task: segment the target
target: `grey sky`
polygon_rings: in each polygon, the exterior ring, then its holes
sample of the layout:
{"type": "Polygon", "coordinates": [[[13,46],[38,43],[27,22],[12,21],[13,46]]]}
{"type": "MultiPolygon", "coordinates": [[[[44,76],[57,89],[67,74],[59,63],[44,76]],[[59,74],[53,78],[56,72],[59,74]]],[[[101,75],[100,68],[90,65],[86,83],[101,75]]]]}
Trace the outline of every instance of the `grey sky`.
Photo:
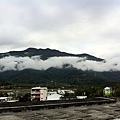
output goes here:
{"type": "Polygon", "coordinates": [[[119,52],[120,50],[120,0],[0,0],[0,52],[6,52],[12,50],[21,50],[25,49],[29,47],[44,48],[49,48],[56,49],[67,52],[74,53],[78,54],[85,53],[91,54],[95,56],[107,59],[108,58],[112,58],[120,56],[119,52]]]}

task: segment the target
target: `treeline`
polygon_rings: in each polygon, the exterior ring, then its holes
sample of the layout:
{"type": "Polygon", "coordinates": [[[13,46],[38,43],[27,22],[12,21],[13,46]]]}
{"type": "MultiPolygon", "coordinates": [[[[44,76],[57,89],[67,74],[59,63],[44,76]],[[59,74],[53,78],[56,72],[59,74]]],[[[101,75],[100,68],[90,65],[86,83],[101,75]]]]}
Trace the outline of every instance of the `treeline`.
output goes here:
{"type": "Polygon", "coordinates": [[[110,80],[100,78],[91,76],[84,72],[84,71],[76,69],[77,68],[66,68],[64,65],[62,69],[56,68],[50,68],[44,71],[45,70],[38,70],[28,69],[20,71],[9,71],[1,72],[0,74],[0,78],[5,79],[6,81],[11,83],[13,84],[17,83],[15,84],[36,84],[53,85],[65,84],[68,85],[100,85],[113,85],[117,84],[117,82],[110,80]]]}
{"type": "MultiPolygon", "coordinates": [[[[85,86],[83,87],[78,87],[75,92],[76,95],[85,95],[91,98],[92,97],[104,97],[104,95],[103,91],[106,86],[85,86]]],[[[108,86],[111,87],[112,90],[111,97],[120,97],[120,85],[117,85],[113,86],[108,86]]]]}
{"type": "MultiPolygon", "coordinates": [[[[66,93],[65,96],[87,96],[87,98],[102,97],[104,97],[103,88],[104,90],[105,86],[74,86],[74,87],[73,86],[69,87],[69,89],[73,90],[75,92],[73,93],[66,93]]],[[[25,101],[23,102],[27,101],[31,101],[31,97],[30,90],[32,88],[29,88],[30,87],[28,84],[29,92],[28,91],[24,92],[20,92],[19,90],[25,88],[23,87],[27,88],[25,86],[19,86],[19,88],[17,85],[16,87],[11,86],[12,90],[14,91],[15,88],[15,92],[13,92],[12,96],[13,98],[18,100],[21,101],[25,101]],[[17,91],[17,87],[18,87],[18,89],[17,91]]],[[[118,97],[119,99],[120,95],[120,85],[115,85],[117,86],[109,86],[112,88],[112,92],[111,97],[118,97]]],[[[4,94],[4,92],[0,92],[0,97],[7,97],[9,96],[6,91],[4,94]]],[[[52,86],[50,87],[49,85],[49,90],[54,88],[52,86]]],[[[64,88],[66,87],[62,88],[62,87],[59,89],[68,89],[68,88],[64,88]]],[[[55,88],[56,91],[58,88],[55,88]]]]}
{"type": "Polygon", "coordinates": [[[10,85],[12,84],[2,79],[0,79],[0,86],[5,86],[10,85]]]}

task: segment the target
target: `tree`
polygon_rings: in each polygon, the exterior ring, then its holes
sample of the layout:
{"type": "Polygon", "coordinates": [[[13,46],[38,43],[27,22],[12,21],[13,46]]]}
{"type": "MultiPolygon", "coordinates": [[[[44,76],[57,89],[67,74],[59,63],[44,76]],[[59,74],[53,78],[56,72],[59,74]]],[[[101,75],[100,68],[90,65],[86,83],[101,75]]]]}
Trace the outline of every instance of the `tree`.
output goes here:
{"type": "Polygon", "coordinates": [[[26,93],[25,95],[19,97],[19,101],[22,102],[31,101],[31,94],[30,93],[26,93]]]}

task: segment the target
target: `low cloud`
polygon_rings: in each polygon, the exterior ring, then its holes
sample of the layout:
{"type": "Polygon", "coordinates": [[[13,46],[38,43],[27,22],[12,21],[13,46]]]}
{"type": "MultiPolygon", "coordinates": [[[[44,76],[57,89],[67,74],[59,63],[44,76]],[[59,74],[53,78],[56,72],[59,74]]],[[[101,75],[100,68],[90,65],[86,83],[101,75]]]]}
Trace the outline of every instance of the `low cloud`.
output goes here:
{"type": "Polygon", "coordinates": [[[28,57],[18,57],[10,56],[8,57],[7,57],[0,59],[0,72],[6,71],[9,70],[16,70],[31,69],[42,70],[46,70],[51,67],[61,68],[64,66],[62,65],[68,64],[67,68],[68,67],[72,67],[71,66],[75,68],[80,69],[84,71],[87,70],[91,70],[100,72],[107,71],[119,71],[120,69],[120,63],[118,62],[120,59],[119,57],[111,59],[105,60],[107,61],[98,62],[94,61],[86,60],[86,58],[74,57],[52,57],[46,60],[43,60],[39,57],[41,56],[35,56],[30,58],[28,57]]]}

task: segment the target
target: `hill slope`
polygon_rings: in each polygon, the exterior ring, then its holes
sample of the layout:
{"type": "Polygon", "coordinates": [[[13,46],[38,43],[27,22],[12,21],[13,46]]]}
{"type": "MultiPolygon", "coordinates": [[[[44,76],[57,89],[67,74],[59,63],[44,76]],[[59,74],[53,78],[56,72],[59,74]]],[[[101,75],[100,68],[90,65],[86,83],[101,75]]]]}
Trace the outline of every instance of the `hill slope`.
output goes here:
{"type": "MultiPolygon", "coordinates": [[[[109,80],[109,75],[107,74],[103,74],[106,72],[99,72],[99,74],[96,78],[94,75],[96,71],[95,70],[95,66],[99,71],[105,63],[105,60],[101,58],[98,58],[94,56],[87,54],[72,54],[64,52],[62,52],[58,50],[44,49],[28,48],[28,49],[21,51],[12,51],[5,53],[0,53],[0,78],[4,79],[12,83],[29,83],[54,84],[59,84],[78,85],[104,85],[117,84],[115,83],[120,81],[115,79],[111,77],[113,80],[109,80]]],[[[111,71],[111,75],[112,77],[112,73],[111,71]]]]}
{"type": "Polygon", "coordinates": [[[0,73],[0,77],[4,78],[5,79],[9,82],[13,83],[30,84],[43,84],[56,85],[60,84],[71,85],[81,85],[79,86],[86,85],[109,85],[118,84],[114,81],[113,81],[96,77],[93,77],[87,74],[83,71],[79,70],[75,68],[64,68],[60,69],[56,68],[50,68],[46,70],[39,70],[27,69],[20,71],[7,71],[0,73]]]}

